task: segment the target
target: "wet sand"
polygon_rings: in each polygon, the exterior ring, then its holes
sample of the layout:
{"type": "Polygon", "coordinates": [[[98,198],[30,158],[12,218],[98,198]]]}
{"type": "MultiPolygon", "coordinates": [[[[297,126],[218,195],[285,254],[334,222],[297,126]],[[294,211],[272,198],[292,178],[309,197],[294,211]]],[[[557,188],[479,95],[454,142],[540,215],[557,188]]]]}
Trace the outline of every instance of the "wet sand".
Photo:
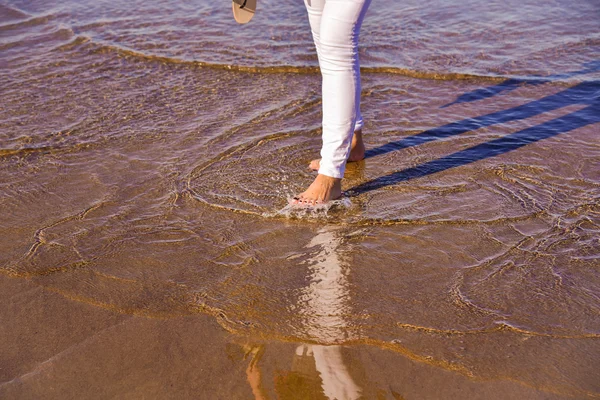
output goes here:
{"type": "MultiPolygon", "coordinates": [[[[270,340],[257,336],[230,335],[212,318],[202,315],[155,319],[120,313],[72,300],[27,281],[1,277],[3,343],[0,347],[3,383],[0,387],[2,398],[34,399],[97,398],[212,398],[216,399],[253,398],[252,385],[260,397],[289,399],[304,398],[318,399],[332,393],[347,393],[348,388],[356,387],[363,398],[451,398],[464,397],[476,399],[517,398],[541,399],[570,398],[553,393],[551,385],[536,387],[510,379],[482,379],[439,367],[433,359],[421,360],[396,352],[369,345],[342,346],[324,346],[270,340]],[[317,363],[324,363],[338,372],[337,376],[324,379],[317,369],[317,363]],[[323,349],[331,350],[323,355],[323,349]]],[[[527,346],[520,344],[496,362],[501,363],[527,346]]],[[[552,350],[552,342],[546,341],[542,348],[552,350]]]]}
{"type": "Polygon", "coordinates": [[[306,168],[320,148],[320,79],[304,23],[302,6],[288,1],[277,12],[291,17],[286,34],[257,14],[255,49],[241,49],[236,32],[220,9],[160,2],[155,5],[55,5],[42,1],[1,7],[0,208],[0,398],[198,398],[549,399],[600,397],[600,100],[600,63],[593,57],[600,42],[586,5],[527,5],[523,15],[492,4],[489,13],[455,13],[441,4],[437,13],[415,4],[402,10],[402,19],[386,18],[381,8],[366,23],[362,100],[367,158],[348,167],[344,181],[345,199],[332,208],[313,213],[289,209],[287,199],[309,185],[315,174],[306,168]],[[404,26],[401,45],[412,51],[401,53],[386,45],[384,24],[404,26]],[[546,12],[548,28],[532,29],[533,14],[546,12]],[[580,16],[577,25],[562,13],[580,16]],[[507,27],[488,31],[503,20],[507,27]],[[545,35],[547,47],[536,45],[545,35]],[[229,29],[234,39],[222,39],[229,29]]]}

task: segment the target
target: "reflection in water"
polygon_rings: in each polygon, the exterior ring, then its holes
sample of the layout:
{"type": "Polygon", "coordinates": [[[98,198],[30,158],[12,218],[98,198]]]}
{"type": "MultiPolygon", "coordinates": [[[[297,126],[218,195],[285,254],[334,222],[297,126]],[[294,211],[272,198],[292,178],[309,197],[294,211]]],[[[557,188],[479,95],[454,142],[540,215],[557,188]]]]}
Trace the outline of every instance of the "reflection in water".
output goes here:
{"type": "Polygon", "coordinates": [[[336,237],[334,229],[329,228],[322,228],[306,247],[310,249],[320,247],[319,251],[307,261],[309,263],[310,283],[302,292],[299,301],[307,335],[321,343],[334,344],[349,338],[348,325],[344,316],[349,314],[350,308],[348,304],[349,292],[347,285],[347,277],[344,270],[339,249],[341,244],[341,237],[336,237]]]}
{"type": "MultiPolygon", "coordinates": [[[[301,312],[305,317],[305,324],[308,334],[320,342],[329,343],[336,343],[349,337],[347,323],[343,317],[349,313],[350,308],[348,304],[349,292],[347,285],[347,277],[344,270],[339,252],[341,238],[335,235],[335,231],[329,228],[325,228],[320,230],[307,247],[312,248],[320,245],[320,251],[310,259],[311,283],[305,289],[300,299],[303,308],[301,312]]],[[[321,377],[323,392],[330,399],[356,399],[360,397],[361,390],[352,379],[342,357],[341,346],[337,345],[324,346],[320,345],[303,345],[298,347],[296,354],[298,358],[313,355],[316,368],[321,377]]]]}
{"type": "Polygon", "coordinates": [[[328,346],[314,345],[312,348],[314,356],[316,368],[319,372],[322,380],[322,385],[324,393],[329,399],[336,399],[340,400],[344,399],[356,399],[360,397],[361,389],[355,383],[349,373],[343,361],[341,350],[341,346],[328,346]]]}
{"type": "MultiPolygon", "coordinates": [[[[322,228],[306,247],[310,250],[318,249],[313,257],[308,259],[309,266],[310,282],[299,297],[299,306],[307,336],[325,345],[303,344],[297,347],[291,367],[291,371],[275,379],[275,388],[279,398],[296,398],[301,392],[311,398],[323,398],[342,400],[352,400],[360,398],[362,390],[354,381],[344,363],[341,346],[335,344],[353,337],[349,332],[349,326],[344,316],[350,313],[348,285],[345,266],[343,265],[340,250],[342,238],[331,228],[322,228]]],[[[251,387],[255,400],[268,398],[261,382],[261,371],[258,365],[264,351],[264,345],[243,345],[246,358],[250,358],[246,373],[247,380],[251,387]]]]}
{"type": "Polygon", "coordinates": [[[245,344],[243,347],[246,357],[251,357],[246,372],[247,380],[251,387],[254,396],[256,400],[263,400],[268,398],[265,393],[261,383],[261,372],[258,364],[264,352],[264,346],[260,345],[261,346],[245,344]]]}

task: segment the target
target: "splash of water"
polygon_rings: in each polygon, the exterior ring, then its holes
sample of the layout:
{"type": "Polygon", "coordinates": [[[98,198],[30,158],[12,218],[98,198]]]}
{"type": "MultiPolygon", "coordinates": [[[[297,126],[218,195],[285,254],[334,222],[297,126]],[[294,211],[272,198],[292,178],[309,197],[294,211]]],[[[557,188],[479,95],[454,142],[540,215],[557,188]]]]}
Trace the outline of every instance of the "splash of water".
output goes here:
{"type": "Polygon", "coordinates": [[[343,197],[337,200],[333,200],[325,203],[314,205],[310,205],[292,204],[291,202],[292,198],[289,196],[287,205],[281,209],[273,213],[265,213],[264,216],[273,217],[277,216],[292,219],[316,219],[318,220],[330,218],[330,213],[337,210],[348,209],[353,205],[349,197],[343,197]]]}

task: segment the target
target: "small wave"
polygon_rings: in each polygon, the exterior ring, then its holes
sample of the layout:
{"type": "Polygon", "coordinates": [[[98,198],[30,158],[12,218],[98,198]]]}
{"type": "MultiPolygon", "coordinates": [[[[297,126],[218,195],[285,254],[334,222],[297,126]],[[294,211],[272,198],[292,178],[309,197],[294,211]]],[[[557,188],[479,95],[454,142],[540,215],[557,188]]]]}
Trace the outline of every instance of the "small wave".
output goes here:
{"type": "MultiPolygon", "coordinates": [[[[92,47],[88,50],[93,53],[111,52],[120,56],[167,64],[184,65],[196,68],[204,68],[237,72],[264,74],[317,74],[321,72],[318,66],[302,65],[267,65],[261,66],[226,64],[184,59],[180,58],[147,53],[89,37],[84,35],[78,35],[69,43],[56,48],[55,50],[64,51],[70,50],[85,44],[92,47]]],[[[465,81],[492,82],[501,82],[507,79],[525,79],[529,82],[536,81],[552,83],[565,83],[557,80],[548,81],[547,77],[538,76],[491,75],[455,72],[416,70],[398,66],[365,66],[361,68],[361,74],[390,74],[420,79],[450,81],[460,80],[465,81]]]]}
{"type": "Polygon", "coordinates": [[[7,157],[15,155],[19,155],[23,156],[32,153],[40,153],[49,152],[53,150],[54,148],[50,146],[42,146],[40,147],[26,147],[18,149],[0,149],[0,158],[7,157]]]}
{"type": "Polygon", "coordinates": [[[215,209],[265,218],[281,218],[302,220],[309,222],[313,221],[317,222],[326,219],[330,222],[340,222],[347,225],[364,226],[378,226],[409,225],[422,226],[445,225],[457,226],[462,225],[501,225],[537,219],[547,216],[547,212],[543,210],[510,217],[501,217],[489,219],[437,219],[415,218],[378,218],[363,214],[355,215],[346,215],[346,211],[354,205],[349,197],[345,197],[339,200],[332,201],[325,204],[313,207],[301,207],[289,204],[278,210],[271,212],[267,211],[263,212],[239,207],[212,202],[202,196],[200,192],[188,186],[183,193],[193,200],[215,209]]]}
{"type": "Polygon", "coordinates": [[[7,5],[1,4],[0,5],[0,13],[3,17],[3,19],[7,20],[22,19],[29,18],[32,16],[31,15],[15,7],[11,7],[7,5]]]}
{"type": "Polygon", "coordinates": [[[431,334],[436,334],[448,336],[451,335],[471,335],[497,333],[503,331],[511,331],[522,335],[545,337],[556,339],[580,339],[599,338],[600,334],[594,333],[589,333],[557,334],[540,332],[521,328],[512,325],[506,322],[497,322],[494,326],[486,328],[468,330],[452,329],[439,329],[430,327],[420,326],[404,323],[397,323],[397,327],[407,330],[431,334]]]}
{"type": "MultiPolygon", "coordinates": [[[[8,40],[0,45],[0,50],[6,50],[18,47],[26,48],[30,48],[40,43],[54,41],[62,41],[69,40],[75,33],[69,28],[59,25],[52,30],[37,34],[30,34],[29,36],[25,37],[18,35],[13,36],[14,40],[8,40]]],[[[3,29],[0,26],[0,33],[3,29]]]]}
{"type": "Polygon", "coordinates": [[[35,26],[42,25],[49,22],[56,18],[56,14],[43,14],[45,15],[31,16],[27,15],[25,19],[20,20],[0,25],[0,31],[6,31],[18,28],[29,27],[35,26]]]}

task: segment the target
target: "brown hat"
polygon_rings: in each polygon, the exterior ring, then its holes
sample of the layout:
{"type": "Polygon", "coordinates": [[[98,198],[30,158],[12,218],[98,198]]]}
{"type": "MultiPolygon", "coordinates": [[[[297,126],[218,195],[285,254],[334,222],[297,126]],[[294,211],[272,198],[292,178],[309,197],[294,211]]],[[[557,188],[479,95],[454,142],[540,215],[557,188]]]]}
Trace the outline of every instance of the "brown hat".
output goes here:
{"type": "Polygon", "coordinates": [[[256,4],[257,0],[233,0],[232,5],[234,18],[238,23],[243,24],[247,23],[251,20],[254,15],[256,8],[256,4]]]}

